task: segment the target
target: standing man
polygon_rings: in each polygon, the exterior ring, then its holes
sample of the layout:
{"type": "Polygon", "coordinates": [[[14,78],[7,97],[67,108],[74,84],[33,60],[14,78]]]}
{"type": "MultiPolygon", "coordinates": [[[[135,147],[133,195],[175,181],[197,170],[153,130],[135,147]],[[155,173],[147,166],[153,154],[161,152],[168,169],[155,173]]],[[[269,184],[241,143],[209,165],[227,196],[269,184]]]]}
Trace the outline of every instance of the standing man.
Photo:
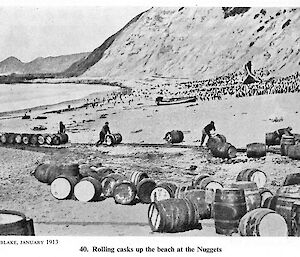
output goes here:
{"type": "Polygon", "coordinates": [[[207,135],[210,139],[211,135],[211,131],[214,130],[214,131],[216,130],[214,124],[214,122],[212,121],[207,125],[206,125],[202,131],[202,135],[201,144],[202,147],[204,142],[206,138],[207,135]]]}
{"type": "Polygon", "coordinates": [[[96,146],[98,146],[104,142],[105,138],[105,137],[107,134],[111,134],[110,130],[108,125],[110,124],[107,122],[105,122],[105,124],[102,128],[102,129],[99,134],[99,139],[96,144],[96,146]]]}
{"type": "Polygon", "coordinates": [[[66,131],[65,125],[64,125],[62,121],[60,121],[59,124],[59,133],[65,133],[66,131]]]}

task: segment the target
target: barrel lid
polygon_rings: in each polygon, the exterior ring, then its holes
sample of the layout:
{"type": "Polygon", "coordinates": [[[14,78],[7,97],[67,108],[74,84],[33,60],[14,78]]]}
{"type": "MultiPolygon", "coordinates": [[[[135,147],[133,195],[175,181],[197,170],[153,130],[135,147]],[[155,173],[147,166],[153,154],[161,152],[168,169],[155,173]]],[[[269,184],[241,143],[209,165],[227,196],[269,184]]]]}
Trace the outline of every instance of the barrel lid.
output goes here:
{"type": "Polygon", "coordinates": [[[25,219],[26,218],[24,214],[21,213],[16,211],[4,210],[0,210],[0,225],[2,225],[14,223],[18,222],[25,219]]]}

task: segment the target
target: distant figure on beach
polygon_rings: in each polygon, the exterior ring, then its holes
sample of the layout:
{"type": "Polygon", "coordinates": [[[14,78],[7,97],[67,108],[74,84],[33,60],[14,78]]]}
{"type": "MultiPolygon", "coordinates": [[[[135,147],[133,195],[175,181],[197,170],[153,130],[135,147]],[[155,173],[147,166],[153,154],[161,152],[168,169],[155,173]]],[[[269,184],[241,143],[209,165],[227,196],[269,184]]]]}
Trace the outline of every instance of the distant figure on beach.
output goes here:
{"type": "Polygon", "coordinates": [[[279,138],[281,139],[283,135],[285,135],[292,136],[293,134],[291,133],[292,129],[291,127],[286,127],[288,128],[282,128],[277,130],[276,132],[279,138]]]}
{"type": "Polygon", "coordinates": [[[99,139],[96,143],[96,146],[98,146],[104,142],[105,138],[105,137],[107,134],[111,134],[110,130],[108,125],[110,124],[107,122],[105,122],[105,124],[102,128],[99,134],[99,139]]]}
{"type": "Polygon", "coordinates": [[[65,133],[66,131],[65,125],[64,125],[62,121],[60,121],[59,124],[59,133],[65,133]]]}
{"type": "Polygon", "coordinates": [[[207,136],[208,136],[209,139],[211,136],[211,131],[214,130],[214,131],[216,130],[214,124],[214,122],[212,121],[207,125],[206,125],[202,131],[201,147],[202,145],[203,147],[203,144],[207,136]]]}

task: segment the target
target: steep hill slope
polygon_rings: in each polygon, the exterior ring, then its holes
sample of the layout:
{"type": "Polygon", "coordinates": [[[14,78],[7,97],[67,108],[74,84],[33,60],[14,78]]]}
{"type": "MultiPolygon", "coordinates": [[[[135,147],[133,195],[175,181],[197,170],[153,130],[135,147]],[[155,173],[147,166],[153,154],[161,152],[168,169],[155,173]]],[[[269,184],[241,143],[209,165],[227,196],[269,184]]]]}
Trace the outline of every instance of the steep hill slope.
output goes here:
{"type": "Polygon", "coordinates": [[[290,74],[300,70],[300,52],[299,48],[300,42],[300,9],[284,8],[198,8],[194,7],[188,8],[152,8],[136,17],[122,29],[103,43],[100,47],[96,49],[83,61],[79,61],[68,69],[65,75],[77,76],[81,75],[89,77],[94,76],[122,78],[143,78],[153,76],[204,79],[243,69],[244,64],[250,60],[254,70],[269,70],[272,76],[281,76],[290,74]]]}
{"type": "Polygon", "coordinates": [[[18,59],[12,56],[11,56],[0,62],[0,74],[10,74],[15,72],[16,73],[21,73],[23,69],[24,65],[25,64],[18,59]]]}
{"type": "Polygon", "coordinates": [[[26,63],[21,62],[21,61],[14,57],[10,57],[0,62],[0,74],[12,74],[10,73],[26,74],[53,73],[57,73],[67,69],[70,65],[79,60],[87,56],[90,53],[79,53],[77,54],[65,55],[53,57],[48,57],[44,58],[40,57],[30,62],[26,63]]]}

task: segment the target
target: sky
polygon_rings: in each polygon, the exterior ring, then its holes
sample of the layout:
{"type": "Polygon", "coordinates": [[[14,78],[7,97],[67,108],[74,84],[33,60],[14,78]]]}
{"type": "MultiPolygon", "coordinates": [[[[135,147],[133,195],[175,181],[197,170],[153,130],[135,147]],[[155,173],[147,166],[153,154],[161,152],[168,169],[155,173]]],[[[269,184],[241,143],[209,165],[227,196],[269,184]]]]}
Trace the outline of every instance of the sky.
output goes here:
{"type": "Polygon", "coordinates": [[[150,8],[145,6],[140,7],[126,6],[106,6],[102,7],[92,6],[39,6],[41,7],[27,6],[23,7],[17,6],[0,6],[0,61],[13,55],[25,63],[39,57],[54,56],[84,52],[90,52],[102,44],[104,40],[119,30],[136,15],[150,8]]]}

